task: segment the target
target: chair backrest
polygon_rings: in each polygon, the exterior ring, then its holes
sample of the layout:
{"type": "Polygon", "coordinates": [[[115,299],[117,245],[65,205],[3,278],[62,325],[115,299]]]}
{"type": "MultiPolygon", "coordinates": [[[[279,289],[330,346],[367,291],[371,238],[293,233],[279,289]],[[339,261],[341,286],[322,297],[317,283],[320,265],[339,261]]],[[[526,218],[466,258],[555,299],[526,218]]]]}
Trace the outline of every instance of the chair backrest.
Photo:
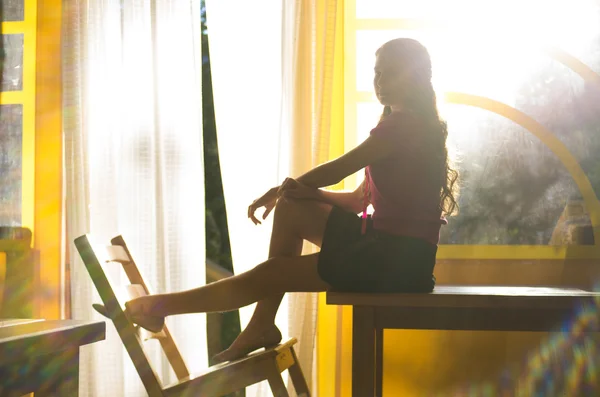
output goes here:
{"type": "MultiPolygon", "coordinates": [[[[135,327],[127,318],[123,310],[125,302],[120,302],[110,283],[104,268],[108,263],[120,263],[133,289],[141,290],[146,294],[150,294],[150,290],[141,275],[135,262],[132,258],[123,238],[119,236],[112,239],[109,246],[97,246],[88,234],[75,239],[75,245],[101,298],[108,315],[111,319],[149,395],[162,395],[162,386],[159,378],[153,369],[143,347],[143,342],[135,327]]],[[[189,376],[189,372],[181,355],[166,325],[158,338],[162,348],[171,366],[179,380],[189,376]]]]}

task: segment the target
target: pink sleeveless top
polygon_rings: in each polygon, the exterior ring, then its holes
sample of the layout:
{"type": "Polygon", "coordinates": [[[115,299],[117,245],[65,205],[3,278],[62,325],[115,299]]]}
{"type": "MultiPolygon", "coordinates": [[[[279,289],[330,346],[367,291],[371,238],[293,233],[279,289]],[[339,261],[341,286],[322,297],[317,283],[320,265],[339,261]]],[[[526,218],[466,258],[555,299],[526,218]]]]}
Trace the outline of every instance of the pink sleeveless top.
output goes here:
{"type": "Polygon", "coordinates": [[[415,115],[405,112],[394,112],[382,120],[370,133],[370,135],[386,137],[397,149],[386,158],[366,167],[366,176],[370,191],[370,198],[374,211],[372,216],[374,229],[383,231],[393,234],[423,239],[434,245],[439,243],[440,226],[448,222],[441,216],[440,201],[441,182],[444,175],[440,175],[437,156],[426,143],[427,133],[425,123],[415,115]]]}

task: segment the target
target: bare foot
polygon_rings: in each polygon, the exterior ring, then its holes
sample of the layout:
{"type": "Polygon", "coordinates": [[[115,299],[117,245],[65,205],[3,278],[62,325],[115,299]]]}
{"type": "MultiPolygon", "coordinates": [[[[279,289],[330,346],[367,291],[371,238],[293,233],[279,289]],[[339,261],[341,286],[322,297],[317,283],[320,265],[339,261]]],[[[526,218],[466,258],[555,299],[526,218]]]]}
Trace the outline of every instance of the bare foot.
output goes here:
{"type": "Polygon", "coordinates": [[[216,363],[221,363],[227,361],[231,361],[239,359],[260,348],[268,348],[276,346],[281,342],[282,336],[280,330],[273,324],[266,327],[259,328],[249,326],[236,338],[229,348],[218,354],[213,357],[213,361],[216,363]]]}
{"type": "Polygon", "coordinates": [[[164,317],[155,315],[152,314],[152,309],[156,303],[151,295],[134,299],[125,303],[126,314],[132,322],[149,331],[155,333],[162,331],[164,324],[164,317]]]}

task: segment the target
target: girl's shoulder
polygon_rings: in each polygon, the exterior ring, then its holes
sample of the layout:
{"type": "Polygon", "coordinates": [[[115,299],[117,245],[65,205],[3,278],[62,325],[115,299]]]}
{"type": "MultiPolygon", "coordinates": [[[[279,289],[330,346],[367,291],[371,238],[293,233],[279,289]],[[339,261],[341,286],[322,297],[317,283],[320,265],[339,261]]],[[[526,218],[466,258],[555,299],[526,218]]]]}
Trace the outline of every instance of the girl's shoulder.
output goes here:
{"type": "Polygon", "coordinates": [[[414,113],[406,111],[395,111],[381,119],[375,128],[371,131],[371,135],[387,136],[390,135],[398,137],[403,136],[403,137],[414,136],[418,131],[424,127],[424,121],[414,113]]]}

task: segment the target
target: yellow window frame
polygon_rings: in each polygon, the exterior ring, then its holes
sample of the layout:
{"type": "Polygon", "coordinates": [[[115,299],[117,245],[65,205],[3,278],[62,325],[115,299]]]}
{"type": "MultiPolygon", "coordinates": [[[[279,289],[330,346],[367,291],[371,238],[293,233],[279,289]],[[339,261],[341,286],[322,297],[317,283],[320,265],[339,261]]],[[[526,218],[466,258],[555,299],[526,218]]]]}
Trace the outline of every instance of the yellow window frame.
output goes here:
{"type": "Polygon", "coordinates": [[[21,225],[33,231],[34,225],[35,199],[35,130],[36,108],[36,66],[37,24],[37,0],[24,0],[24,21],[18,21],[2,22],[2,34],[23,34],[22,90],[5,92],[0,93],[0,105],[21,104],[23,113],[22,128],[22,182],[21,225]]]}
{"type": "Polygon", "coordinates": [[[35,276],[40,280],[37,301],[38,314],[40,318],[52,319],[61,317],[61,290],[63,286],[62,253],[62,112],[61,85],[61,54],[60,47],[62,0],[24,0],[24,21],[2,22],[2,34],[23,34],[22,91],[0,92],[0,105],[21,104],[23,113],[22,128],[22,169],[21,226],[30,229],[33,235],[33,247],[39,254],[39,274],[35,276]]]}

